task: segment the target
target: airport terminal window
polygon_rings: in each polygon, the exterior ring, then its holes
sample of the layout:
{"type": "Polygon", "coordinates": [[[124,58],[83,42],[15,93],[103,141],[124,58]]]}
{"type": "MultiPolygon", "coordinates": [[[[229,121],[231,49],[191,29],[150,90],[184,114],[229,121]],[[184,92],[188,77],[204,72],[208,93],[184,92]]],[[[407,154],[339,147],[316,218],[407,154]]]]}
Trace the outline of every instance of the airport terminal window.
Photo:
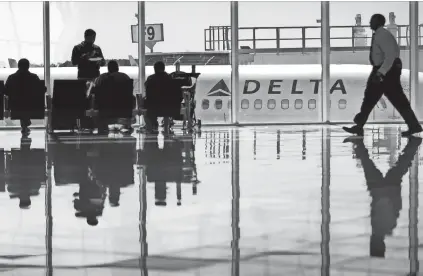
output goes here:
{"type": "Polygon", "coordinates": [[[283,99],[281,102],[281,108],[284,109],[289,109],[289,100],[287,99],[283,99]]]}
{"type": "Polygon", "coordinates": [[[202,102],[202,108],[203,110],[207,110],[209,107],[209,100],[208,99],[204,99],[202,102]]]}
{"type": "Polygon", "coordinates": [[[268,109],[275,109],[276,105],[276,100],[273,99],[269,99],[268,102],[268,109]]]}
{"type": "Polygon", "coordinates": [[[309,109],[314,110],[316,107],[316,100],[314,99],[310,99],[308,102],[308,107],[309,109]]]}
{"type": "Polygon", "coordinates": [[[302,109],[303,105],[303,101],[300,99],[296,99],[294,105],[296,110],[297,109],[302,109]]]}
{"type": "Polygon", "coordinates": [[[223,103],[224,102],[220,99],[217,99],[215,102],[215,109],[219,110],[222,109],[223,103]]]}
{"type": "Polygon", "coordinates": [[[347,103],[348,102],[344,99],[340,99],[338,103],[338,108],[341,109],[346,109],[347,103]]]}
{"type": "Polygon", "coordinates": [[[258,99],[254,101],[254,108],[257,109],[262,109],[262,100],[260,99],[258,99]]]}

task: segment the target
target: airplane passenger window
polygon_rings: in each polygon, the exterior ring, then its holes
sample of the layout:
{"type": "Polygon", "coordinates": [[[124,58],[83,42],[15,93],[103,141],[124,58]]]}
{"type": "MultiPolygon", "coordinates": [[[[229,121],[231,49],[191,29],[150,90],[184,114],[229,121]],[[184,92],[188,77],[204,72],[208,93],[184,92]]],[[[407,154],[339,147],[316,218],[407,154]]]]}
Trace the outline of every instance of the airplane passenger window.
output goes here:
{"type": "Polygon", "coordinates": [[[308,102],[308,107],[309,109],[314,110],[316,107],[316,100],[314,99],[310,99],[308,102]]]}
{"type": "Polygon", "coordinates": [[[300,99],[296,99],[294,105],[296,110],[297,109],[302,109],[303,105],[303,101],[300,99]]]}
{"type": "Polygon", "coordinates": [[[281,102],[281,108],[284,109],[289,109],[289,100],[287,99],[283,99],[281,102]]]}
{"type": "Polygon", "coordinates": [[[340,99],[338,103],[338,108],[341,109],[346,109],[347,103],[348,102],[344,99],[340,99]]]}
{"type": "Polygon", "coordinates": [[[209,107],[209,100],[208,99],[204,99],[202,102],[202,108],[203,110],[207,110],[209,107]]]}
{"type": "Polygon", "coordinates": [[[220,99],[217,99],[215,102],[215,109],[219,110],[222,109],[223,103],[224,102],[220,99]]]}
{"type": "Polygon", "coordinates": [[[268,109],[275,109],[276,105],[276,100],[273,99],[269,99],[268,102],[268,109]]]}
{"type": "Polygon", "coordinates": [[[249,100],[245,99],[244,98],[241,102],[241,108],[244,109],[248,109],[249,107],[249,100]]]}
{"type": "Polygon", "coordinates": [[[260,99],[258,99],[254,101],[254,108],[257,109],[262,109],[262,100],[260,99]]]}

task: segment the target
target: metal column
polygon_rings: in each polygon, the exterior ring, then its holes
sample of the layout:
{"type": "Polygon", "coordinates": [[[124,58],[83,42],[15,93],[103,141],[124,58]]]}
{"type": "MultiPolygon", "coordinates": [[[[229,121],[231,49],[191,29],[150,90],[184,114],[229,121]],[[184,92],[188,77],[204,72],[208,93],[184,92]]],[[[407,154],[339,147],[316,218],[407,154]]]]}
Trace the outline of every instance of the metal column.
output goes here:
{"type": "Polygon", "coordinates": [[[237,114],[238,112],[238,103],[239,83],[239,35],[238,12],[238,1],[231,1],[231,70],[232,68],[231,75],[231,122],[234,124],[238,124],[237,114]]]}
{"type": "MultiPolygon", "coordinates": [[[[43,39],[44,61],[44,77],[45,85],[47,89],[47,94],[49,103],[46,105],[50,106],[52,94],[51,86],[50,61],[50,21],[49,2],[44,0],[43,5],[43,39]]],[[[51,115],[49,111],[49,113],[46,127],[48,132],[51,125],[51,115]]]]}
{"type": "Polygon", "coordinates": [[[331,145],[331,131],[330,127],[325,127],[322,131],[322,174],[321,197],[321,212],[322,216],[321,231],[321,254],[322,258],[321,265],[321,276],[330,276],[330,223],[331,219],[330,214],[330,173],[331,165],[330,167],[331,145]]]}
{"type": "Polygon", "coordinates": [[[144,88],[145,76],[145,1],[139,1],[138,4],[138,18],[139,16],[138,23],[138,60],[139,58],[138,64],[139,72],[138,77],[139,83],[139,92],[144,98],[145,94],[144,88]]]}
{"type": "Polygon", "coordinates": [[[322,1],[321,4],[321,54],[322,74],[322,78],[321,103],[321,122],[325,123],[330,121],[330,28],[329,1],[322,1]]]}
{"type": "Polygon", "coordinates": [[[239,177],[240,173],[239,158],[239,129],[235,129],[231,131],[231,149],[232,171],[232,213],[232,221],[231,225],[232,231],[232,241],[231,243],[232,255],[231,276],[240,276],[240,250],[239,246],[240,234],[240,229],[239,225],[240,221],[240,181],[239,177]]]}
{"type": "Polygon", "coordinates": [[[409,25],[410,23],[410,87],[411,89],[410,102],[413,109],[417,114],[418,118],[422,118],[420,113],[422,113],[417,110],[417,106],[420,106],[421,101],[420,100],[421,98],[418,91],[419,89],[419,53],[418,38],[419,34],[418,11],[418,1],[410,1],[409,4],[410,20],[409,25]]]}
{"type": "Polygon", "coordinates": [[[418,213],[419,203],[418,199],[419,193],[418,171],[419,167],[419,150],[415,154],[411,167],[409,171],[409,181],[410,185],[409,190],[409,249],[410,271],[410,275],[418,275],[419,269],[419,259],[418,253],[419,249],[418,220],[418,213]]]}
{"type": "Polygon", "coordinates": [[[45,206],[46,228],[45,240],[46,250],[46,271],[45,276],[53,276],[53,259],[52,261],[53,253],[52,239],[53,233],[53,227],[52,204],[52,152],[51,154],[48,147],[51,142],[48,134],[46,132],[45,137],[45,154],[46,176],[45,199],[45,206]]]}

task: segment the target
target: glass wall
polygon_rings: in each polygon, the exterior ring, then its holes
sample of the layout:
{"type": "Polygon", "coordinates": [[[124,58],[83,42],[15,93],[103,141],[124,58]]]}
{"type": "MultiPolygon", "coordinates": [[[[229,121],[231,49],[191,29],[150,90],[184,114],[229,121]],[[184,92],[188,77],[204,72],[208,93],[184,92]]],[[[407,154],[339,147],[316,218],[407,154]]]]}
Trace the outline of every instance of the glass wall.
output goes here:
{"type": "MultiPolygon", "coordinates": [[[[410,98],[410,65],[409,52],[410,48],[409,27],[409,2],[387,2],[382,5],[378,2],[349,2],[330,2],[331,48],[330,60],[332,81],[340,84],[339,89],[331,91],[331,100],[330,117],[331,121],[351,121],[360,109],[368,76],[371,69],[369,61],[369,52],[371,43],[372,31],[370,27],[370,19],[373,14],[379,13],[384,15],[386,19],[386,28],[392,32],[396,38],[401,49],[401,58],[403,63],[402,84],[406,95],[410,98]]],[[[399,122],[404,121],[385,96],[383,96],[369,118],[369,122],[386,121],[399,122]]]]}
{"type": "MultiPolygon", "coordinates": [[[[17,68],[17,64],[20,59],[25,58],[29,60],[32,72],[38,75],[40,79],[43,79],[43,9],[42,2],[0,2],[0,23],[2,27],[0,35],[0,91],[9,75],[16,72],[17,68]]],[[[9,127],[20,126],[19,121],[10,119],[10,114],[5,113],[5,119],[0,121],[0,126],[5,127],[9,127]]],[[[34,120],[32,125],[44,126],[44,120],[34,120]]],[[[0,105],[3,106],[3,98],[0,105]]]]}
{"type": "MultiPolygon", "coordinates": [[[[238,119],[239,123],[303,123],[320,122],[321,64],[321,2],[239,2],[239,26],[240,68],[239,91],[231,91],[230,49],[231,45],[230,16],[230,2],[146,2],[146,67],[147,76],[153,73],[152,65],[160,59],[166,63],[168,72],[175,72],[177,63],[181,64],[181,71],[191,72],[191,65],[197,65],[196,71],[200,73],[196,91],[196,117],[206,124],[231,123],[231,93],[237,93],[239,102],[238,119]],[[301,20],[291,17],[299,9],[302,13],[301,20]],[[256,15],[251,17],[251,10],[256,15]]],[[[368,54],[371,34],[368,24],[371,15],[378,12],[385,15],[388,29],[395,34],[400,45],[404,68],[402,82],[406,95],[410,95],[410,57],[409,2],[389,2],[381,7],[377,2],[330,2],[331,43],[330,120],[334,122],[351,121],[360,107],[369,70],[368,54]]],[[[134,93],[138,92],[137,54],[136,33],[137,17],[137,2],[106,2],[100,13],[93,2],[50,2],[51,78],[75,78],[77,70],[71,61],[72,48],[83,40],[84,29],[91,28],[97,32],[96,44],[100,46],[107,61],[113,59],[118,60],[121,70],[135,79],[134,93]],[[112,17],[115,23],[109,28],[112,17]]],[[[17,60],[26,56],[31,62],[31,70],[43,78],[43,13],[42,2],[23,3],[3,2],[0,11],[4,26],[8,26],[0,36],[0,68],[0,81],[4,81],[15,69],[17,60]],[[31,22],[30,29],[27,22],[31,22]]],[[[403,120],[384,96],[371,115],[370,121],[401,121],[403,120]]],[[[4,126],[18,126],[18,122],[7,119],[0,123],[4,126]]],[[[43,120],[33,121],[34,125],[43,125],[43,120]]],[[[107,71],[104,66],[100,72],[107,71]]]]}
{"type": "Polygon", "coordinates": [[[240,64],[239,119],[239,123],[292,123],[317,122],[320,118],[319,113],[321,86],[321,26],[319,22],[321,15],[321,2],[239,2],[239,26],[240,64]],[[293,15],[301,11],[301,17],[294,18],[293,15]]]}
{"type": "Polygon", "coordinates": [[[180,70],[188,73],[192,70],[191,65],[196,65],[196,71],[201,74],[198,79],[196,90],[196,117],[206,124],[225,123],[231,123],[231,108],[230,95],[231,79],[230,56],[229,52],[230,45],[230,1],[225,2],[146,2],[146,24],[163,24],[163,41],[149,42],[149,37],[146,38],[147,43],[146,58],[146,65],[151,68],[147,70],[147,74],[152,73],[151,66],[158,60],[164,61],[167,67],[166,71],[170,73],[176,71],[175,63],[179,62],[181,66],[180,70]]]}

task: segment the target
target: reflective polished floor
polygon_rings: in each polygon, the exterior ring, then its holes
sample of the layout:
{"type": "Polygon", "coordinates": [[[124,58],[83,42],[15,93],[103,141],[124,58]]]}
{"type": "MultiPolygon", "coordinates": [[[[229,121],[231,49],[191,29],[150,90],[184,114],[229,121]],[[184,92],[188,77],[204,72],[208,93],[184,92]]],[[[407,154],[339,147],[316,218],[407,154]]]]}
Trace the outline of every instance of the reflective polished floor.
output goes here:
{"type": "Polygon", "coordinates": [[[368,125],[363,139],[349,139],[339,126],[319,126],[229,127],[203,128],[202,133],[184,134],[177,130],[169,137],[138,134],[127,136],[112,134],[108,137],[92,135],[73,136],[67,135],[46,136],[43,131],[33,131],[29,138],[22,138],[18,131],[0,131],[3,170],[0,169],[0,275],[255,275],[385,275],[417,275],[419,250],[419,148],[421,138],[403,139],[399,133],[407,128],[403,125],[368,125]]]}

